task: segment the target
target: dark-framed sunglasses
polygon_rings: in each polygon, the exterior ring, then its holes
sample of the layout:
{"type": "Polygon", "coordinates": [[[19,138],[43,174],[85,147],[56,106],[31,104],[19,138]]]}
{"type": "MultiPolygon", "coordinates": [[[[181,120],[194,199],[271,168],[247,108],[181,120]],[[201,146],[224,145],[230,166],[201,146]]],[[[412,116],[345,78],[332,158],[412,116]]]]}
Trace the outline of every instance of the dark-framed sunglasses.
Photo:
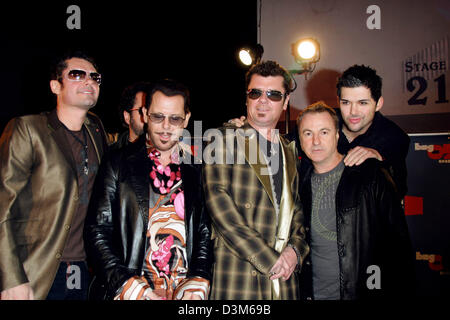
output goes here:
{"type": "Polygon", "coordinates": [[[258,89],[251,89],[247,91],[247,95],[250,99],[255,100],[260,98],[263,93],[265,93],[267,98],[273,102],[277,102],[281,101],[284,95],[283,93],[277,90],[269,90],[265,91],[258,89]]]}
{"type": "Polygon", "coordinates": [[[168,116],[161,113],[149,113],[149,117],[152,122],[156,123],[160,123],[164,121],[167,116],[170,124],[174,126],[178,126],[182,125],[185,119],[186,118],[180,117],[182,116],[172,115],[168,116]]]}
{"type": "MultiPolygon", "coordinates": [[[[87,76],[87,72],[83,70],[82,70],[75,69],[71,70],[67,73],[66,78],[71,81],[83,81],[85,80],[87,76]]],[[[100,85],[102,81],[102,78],[100,73],[95,72],[91,72],[90,74],[89,72],[89,78],[94,81],[96,82],[100,85]]]]}

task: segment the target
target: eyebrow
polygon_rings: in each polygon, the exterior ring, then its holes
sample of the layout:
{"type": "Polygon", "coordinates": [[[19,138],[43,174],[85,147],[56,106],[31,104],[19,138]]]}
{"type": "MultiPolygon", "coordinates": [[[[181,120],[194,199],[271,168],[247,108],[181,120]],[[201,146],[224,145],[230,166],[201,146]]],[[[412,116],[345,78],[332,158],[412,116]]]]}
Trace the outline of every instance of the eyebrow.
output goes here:
{"type": "MultiPolygon", "coordinates": [[[[372,99],[368,98],[363,98],[365,99],[360,99],[354,101],[369,101],[372,99]]],[[[352,100],[341,98],[340,97],[340,101],[350,101],[352,100]]]]}
{"type": "MultiPolygon", "coordinates": [[[[332,129],[327,127],[322,128],[318,129],[318,131],[322,131],[324,130],[328,131],[332,131],[332,129]]],[[[301,131],[302,133],[307,132],[311,132],[314,130],[310,129],[304,129],[301,131]]]]}

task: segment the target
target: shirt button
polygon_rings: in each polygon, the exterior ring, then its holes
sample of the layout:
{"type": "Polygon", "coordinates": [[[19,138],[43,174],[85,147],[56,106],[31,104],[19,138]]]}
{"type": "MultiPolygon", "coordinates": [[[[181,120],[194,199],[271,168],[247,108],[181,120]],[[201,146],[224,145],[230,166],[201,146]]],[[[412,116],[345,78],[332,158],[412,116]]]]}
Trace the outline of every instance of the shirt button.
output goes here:
{"type": "Polygon", "coordinates": [[[245,203],[245,205],[244,205],[246,209],[250,209],[251,208],[251,204],[249,203],[245,203]]]}
{"type": "Polygon", "coordinates": [[[70,230],[70,225],[65,225],[64,228],[66,231],[70,230]]]}
{"type": "Polygon", "coordinates": [[[251,276],[256,276],[257,275],[257,271],[253,270],[252,270],[251,274],[253,275],[251,276]]]}
{"type": "Polygon", "coordinates": [[[56,258],[59,259],[62,257],[61,253],[58,252],[56,255],[56,258]]]}

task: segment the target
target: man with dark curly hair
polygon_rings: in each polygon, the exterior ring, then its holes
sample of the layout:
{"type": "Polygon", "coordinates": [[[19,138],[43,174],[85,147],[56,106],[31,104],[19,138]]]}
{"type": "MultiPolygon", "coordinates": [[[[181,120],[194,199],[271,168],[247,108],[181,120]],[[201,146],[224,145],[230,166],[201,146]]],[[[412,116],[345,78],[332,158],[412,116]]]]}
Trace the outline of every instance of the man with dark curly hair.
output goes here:
{"type": "Polygon", "coordinates": [[[221,137],[214,141],[216,155],[222,154],[225,158],[217,157],[213,163],[205,163],[203,170],[206,201],[212,220],[215,260],[211,293],[211,299],[226,300],[232,299],[245,300],[259,299],[263,300],[294,299],[299,298],[297,273],[309,249],[304,240],[303,215],[298,194],[297,154],[294,142],[290,143],[281,136],[275,128],[277,123],[289,100],[290,86],[290,78],[288,72],[274,61],[267,61],[254,65],[247,74],[247,120],[241,128],[230,126],[218,129],[221,137]]]}

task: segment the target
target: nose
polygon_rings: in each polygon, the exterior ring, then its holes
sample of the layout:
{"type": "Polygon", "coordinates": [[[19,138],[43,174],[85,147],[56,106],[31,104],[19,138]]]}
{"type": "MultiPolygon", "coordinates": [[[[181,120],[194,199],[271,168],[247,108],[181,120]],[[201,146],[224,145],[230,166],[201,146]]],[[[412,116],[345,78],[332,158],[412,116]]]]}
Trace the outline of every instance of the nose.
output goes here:
{"type": "Polygon", "coordinates": [[[85,85],[94,86],[98,83],[92,79],[88,76],[84,79],[84,80],[83,84],[85,85]]]}
{"type": "Polygon", "coordinates": [[[263,103],[266,103],[268,99],[267,96],[267,92],[265,91],[264,90],[259,98],[259,101],[263,103]]]}
{"type": "Polygon", "coordinates": [[[167,116],[166,115],[162,123],[162,127],[165,129],[170,129],[169,117],[167,116]]]}
{"type": "Polygon", "coordinates": [[[320,139],[318,134],[313,134],[313,140],[312,138],[313,145],[319,145],[320,143],[320,139]]]}
{"type": "Polygon", "coordinates": [[[354,115],[357,114],[356,105],[355,103],[351,103],[350,106],[350,115],[354,115]]]}

